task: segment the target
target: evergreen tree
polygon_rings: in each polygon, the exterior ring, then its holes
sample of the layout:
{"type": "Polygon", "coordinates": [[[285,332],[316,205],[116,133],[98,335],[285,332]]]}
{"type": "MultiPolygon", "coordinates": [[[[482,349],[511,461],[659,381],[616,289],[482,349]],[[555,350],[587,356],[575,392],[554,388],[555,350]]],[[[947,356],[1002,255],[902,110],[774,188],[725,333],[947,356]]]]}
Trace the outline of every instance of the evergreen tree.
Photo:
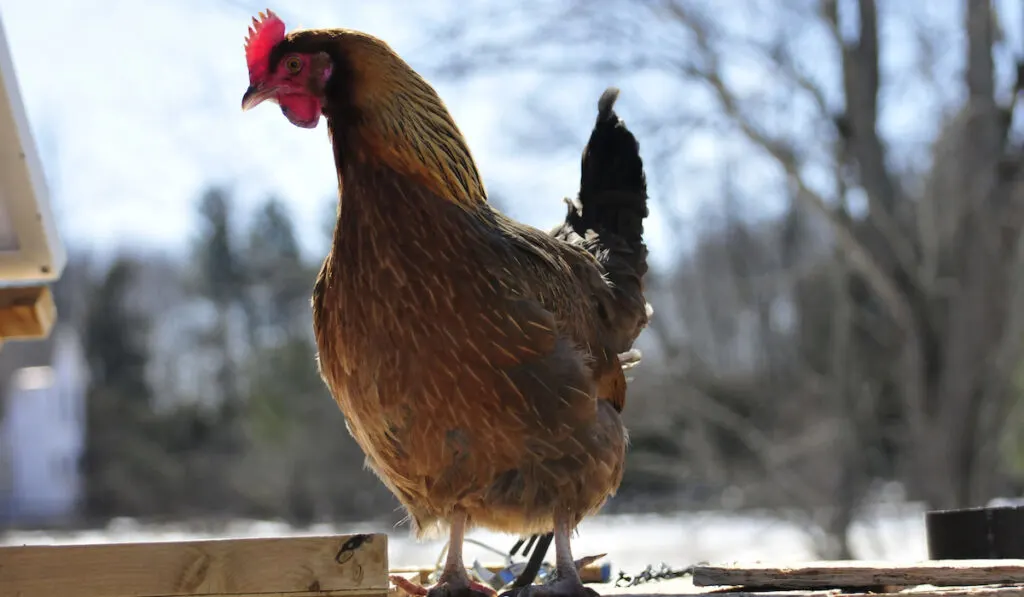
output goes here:
{"type": "Polygon", "coordinates": [[[161,492],[161,478],[177,465],[168,458],[152,432],[154,428],[151,390],[146,378],[148,321],[143,315],[132,310],[128,300],[134,273],[138,265],[127,258],[118,258],[95,288],[85,316],[83,341],[90,372],[90,384],[87,394],[86,423],[86,446],[82,464],[85,481],[85,511],[87,516],[105,518],[118,515],[141,516],[154,513],[168,506],[161,492]]]}
{"type": "Polygon", "coordinates": [[[253,315],[261,340],[283,342],[295,333],[304,334],[310,330],[309,313],[309,297],[312,289],[314,273],[302,261],[293,223],[283,204],[275,198],[269,198],[257,213],[249,233],[248,249],[245,255],[246,269],[249,273],[250,300],[253,305],[253,315]]]}
{"type": "Polygon", "coordinates": [[[227,192],[223,189],[214,187],[206,191],[199,200],[200,234],[195,245],[195,258],[199,265],[195,282],[200,294],[212,304],[216,313],[215,324],[201,340],[210,350],[214,362],[217,397],[223,407],[229,410],[237,409],[237,401],[241,399],[235,362],[237,357],[235,348],[241,339],[237,323],[238,307],[244,313],[249,311],[245,296],[245,273],[235,247],[233,228],[233,205],[227,192]]]}

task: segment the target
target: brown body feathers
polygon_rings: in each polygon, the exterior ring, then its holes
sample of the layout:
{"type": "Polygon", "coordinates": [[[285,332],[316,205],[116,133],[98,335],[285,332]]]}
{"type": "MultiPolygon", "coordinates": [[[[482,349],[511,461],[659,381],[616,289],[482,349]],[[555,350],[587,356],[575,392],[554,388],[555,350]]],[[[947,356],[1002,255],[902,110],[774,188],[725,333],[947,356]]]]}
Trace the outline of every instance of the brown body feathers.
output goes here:
{"type": "Polygon", "coordinates": [[[619,414],[625,404],[625,382],[618,355],[628,350],[648,319],[642,289],[647,254],[641,236],[646,209],[646,187],[636,141],[613,112],[614,94],[604,96],[584,159],[580,195],[564,224],[550,234],[512,221],[489,206],[483,184],[464,139],[436,92],[381,41],[355,31],[334,30],[293,32],[274,53],[301,52],[330,59],[335,71],[322,92],[339,175],[340,201],[333,245],[316,282],[313,299],[314,325],[322,372],[370,466],[406,507],[421,534],[462,508],[474,524],[515,533],[551,531],[555,510],[570,511],[576,521],[599,508],[621,481],[627,439],[619,414]]]}

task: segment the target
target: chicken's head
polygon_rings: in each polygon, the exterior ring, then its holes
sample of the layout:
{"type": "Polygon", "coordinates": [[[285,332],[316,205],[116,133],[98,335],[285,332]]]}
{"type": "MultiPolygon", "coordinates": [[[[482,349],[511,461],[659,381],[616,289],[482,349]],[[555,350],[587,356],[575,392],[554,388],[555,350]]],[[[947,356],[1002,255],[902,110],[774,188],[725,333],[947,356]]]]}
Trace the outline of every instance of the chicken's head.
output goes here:
{"type": "Polygon", "coordinates": [[[245,42],[245,54],[248,67],[250,84],[242,99],[242,109],[247,110],[267,100],[277,103],[284,114],[292,124],[305,128],[317,127],[322,110],[324,89],[332,70],[332,62],[327,54],[320,52],[309,53],[290,50],[285,41],[285,26],[282,20],[269,9],[264,13],[259,13],[259,19],[254,17],[245,42]]]}

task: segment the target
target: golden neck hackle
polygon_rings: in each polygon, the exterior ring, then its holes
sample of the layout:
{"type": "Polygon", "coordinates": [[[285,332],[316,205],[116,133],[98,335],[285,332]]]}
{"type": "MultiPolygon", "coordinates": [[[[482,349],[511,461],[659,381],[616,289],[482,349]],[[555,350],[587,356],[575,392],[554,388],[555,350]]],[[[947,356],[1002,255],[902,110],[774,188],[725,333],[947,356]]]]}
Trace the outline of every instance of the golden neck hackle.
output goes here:
{"type": "Polygon", "coordinates": [[[382,160],[391,168],[430,188],[437,196],[467,209],[477,209],[486,204],[486,191],[468,145],[445,105],[434,89],[384,42],[365,34],[349,31],[338,37],[351,68],[351,104],[359,116],[350,131],[353,141],[363,146],[370,159],[382,160]]]}

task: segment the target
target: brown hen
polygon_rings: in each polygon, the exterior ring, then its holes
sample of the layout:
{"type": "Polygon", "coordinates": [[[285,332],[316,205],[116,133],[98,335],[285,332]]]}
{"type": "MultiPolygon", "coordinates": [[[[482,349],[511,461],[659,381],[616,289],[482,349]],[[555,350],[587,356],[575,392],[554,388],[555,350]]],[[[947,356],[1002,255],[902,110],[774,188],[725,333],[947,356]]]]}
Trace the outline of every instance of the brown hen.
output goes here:
{"type": "Polygon", "coordinates": [[[474,525],[518,534],[554,532],[558,582],[526,591],[570,597],[594,592],[581,585],[570,551],[570,534],[583,517],[596,512],[621,483],[627,435],[620,418],[627,386],[621,366],[649,316],[642,288],[647,267],[642,222],[647,213],[645,180],[636,141],[613,111],[614,89],[602,95],[597,123],[583,157],[582,187],[563,224],[551,235],[509,219],[488,205],[484,186],[464,138],[435,90],[382,41],[345,28],[286,32],[283,23],[270,11],[254,23],[245,47],[251,82],[242,102],[244,110],[266,100],[275,101],[293,124],[312,129],[325,116],[338,172],[340,197],[333,243],[313,289],[313,319],[321,374],[346,418],[348,429],[366,454],[367,464],[407,509],[417,536],[448,525],[451,543],[445,568],[431,595],[490,591],[469,579],[461,557],[464,532],[474,525]]]}

